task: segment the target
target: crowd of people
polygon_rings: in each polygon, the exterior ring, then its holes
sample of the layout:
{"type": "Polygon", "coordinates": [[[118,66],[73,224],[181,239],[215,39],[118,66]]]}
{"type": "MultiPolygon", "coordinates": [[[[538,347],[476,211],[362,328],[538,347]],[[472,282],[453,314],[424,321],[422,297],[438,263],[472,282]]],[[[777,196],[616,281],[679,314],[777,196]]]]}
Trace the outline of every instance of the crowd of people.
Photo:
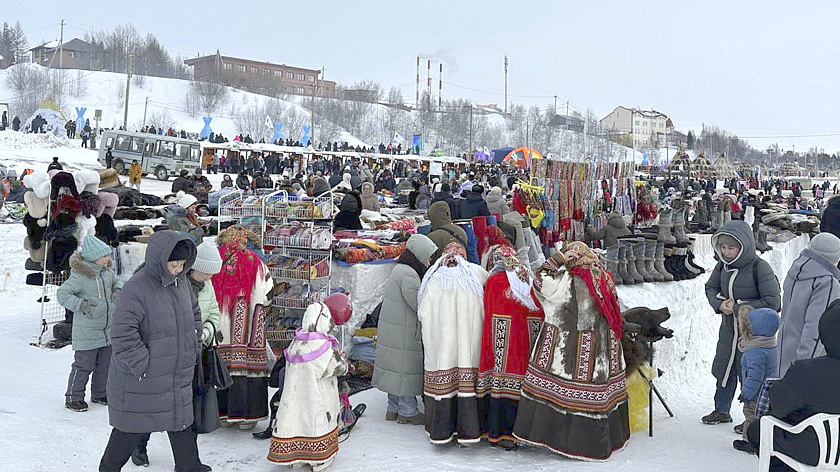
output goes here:
{"type": "MultiPolygon", "coordinates": [[[[362,230],[361,211],[380,211],[385,193],[398,205],[424,212],[429,223],[410,236],[386,283],[377,322],[378,332],[371,384],[386,394],[386,421],[423,426],[432,444],[475,445],[485,436],[493,446],[509,451],[529,443],[577,459],[606,460],[630,438],[627,364],[622,354],[625,329],[614,278],[599,253],[582,242],[568,242],[561,247],[543,248],[527,217],[514,209],[513,194],[528,172],[496,164],[444,169],[440,174],[400,162],[385,165],[315,158],[303,167],[287,158],[265,159],[254,154],[240,161],[209,154],[205,172],[226,171],[220,188],[283,189],[304,199],[332,191],[338,194],[335,230],[362,230]]],[[[267,350],[265,327],[275,283],[259,254],[260,238],[243,226],[231,226],[210,242],[208,222],[201,219],[196,208],[215,190],[200,168],[192,176],[184,170],[171,185],[175,202],[167,207],[167,230],[154,232],[148,240],[144,265],[125,283],[114,273],[110,246],[93,235],[85,236],[69,263],[70,277],[58,290],[57,301],[72,313],[74,358],[65,395],[65,407],[76,412],[87,411],[86,390],[90,378],[90,402],[108,405],[112,430],[98,470],[120,470],[127,461],[147,466],[150,433],[167,431],[178,471],[211,471],[200,459],[197,436],[216,428],[206,422],[207,371],[215,349],[231,379],[229,385],[214,392],[213,415],[221,426],[247,430],[270,416],[268,461],[320,470],[331,466],[338,451],[338,435],[348,425],[335,378],[352,370],[333,338],[338,320],[329,305],[311,304],[284,358],[285,383],[275,400],[268,400],[274,361],[267,350]]],[[[754,227],[742,220],[745,207],[798,198],[804,207],[819,197],[781,197],[782,182],[725,182],[734,196],[729,219],[710,230],[717,263],[704,286],[708,302],[721,319],[712,372],[716,382],[713,411],[699,420],[708,425],[733,424],[732,403],[741,402],[745,421],[734,428],[743,437],[732,444],[738,450],[757,454],[762,415],[771,415],[796,423],[818,412],[840,414],[835,374],[840,372],[840,197],[824,202],[821,227],[780,283],[769,264],[759,255],[754,227]]],[[[664,207],[682,198],[696,198],[700,206],[719,189],[716,180],[668,179],[648,182],[664,207]]],[[[816,464],[816,436],[810,432],[775,437],[776,447],[804,462],[816,464]]],[[[139,186],[139,163],[132,162],[129,182],[139,186]]],[[[774,459],[771,470],[790,470],[774,459]]]]}

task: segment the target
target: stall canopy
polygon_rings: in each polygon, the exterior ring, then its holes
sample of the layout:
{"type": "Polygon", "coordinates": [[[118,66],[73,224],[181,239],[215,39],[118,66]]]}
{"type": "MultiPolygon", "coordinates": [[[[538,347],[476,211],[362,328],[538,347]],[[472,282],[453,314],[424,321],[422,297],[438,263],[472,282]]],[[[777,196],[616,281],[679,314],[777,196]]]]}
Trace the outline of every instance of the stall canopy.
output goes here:
{"type": "Polygon", "coordinates": [[[493,162],[497,164],[501,164],[504,159],[510,152],[514,151],[514,148],[510,147],[496,149],[491,151],[491,155],[493,162]]]}
{"type": "Polygon", "coordinates": [[[528,147],[520,147],[513,150],[504,157],[504,162],[514,162],[521,166],[526,167],[530,165],[531,159],[543,159],[543,156],[539,152],[532,148],[528,147]]]}

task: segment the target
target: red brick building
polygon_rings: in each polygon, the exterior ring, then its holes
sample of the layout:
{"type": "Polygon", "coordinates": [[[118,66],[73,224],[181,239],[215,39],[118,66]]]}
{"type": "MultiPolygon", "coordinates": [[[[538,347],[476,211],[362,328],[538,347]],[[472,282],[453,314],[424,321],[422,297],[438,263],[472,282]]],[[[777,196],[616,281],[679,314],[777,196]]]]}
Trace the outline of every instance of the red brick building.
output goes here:
{"type": "Polygon", "coordinates": [[[319,79],[320,70],[310,69],[247,59],[224,56],[218,52],[214,55],[205,56],[184,60],[185,64],[193,68],[193,75],[196,80],[216,80],[226,85],[245,90],[272,95],[284,93],[311,96],[313,92],[313,87],[316,87],[316,96],[323,97],[330,97],[335,96],[336,82],[319,79]]]}

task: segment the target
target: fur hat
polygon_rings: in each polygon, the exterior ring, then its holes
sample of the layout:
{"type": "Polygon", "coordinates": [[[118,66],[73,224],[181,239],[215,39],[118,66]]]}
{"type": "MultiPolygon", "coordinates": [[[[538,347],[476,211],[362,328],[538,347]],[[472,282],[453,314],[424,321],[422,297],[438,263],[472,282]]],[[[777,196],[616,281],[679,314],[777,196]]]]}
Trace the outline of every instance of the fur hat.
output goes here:
{"type": "Polygon", "coordinates": [[[205,274],[214,275],[221,271],[222,261],[218,248],[212,243],[208,241],[204,241],[203,243],[197,246],[197,254],[192,269],[205,274]]]}
{"type": "Polygon", "coordinates": [[[80,193],[81,209],[82,213],[87,217],[94,217],[96,216],[101,205],[101,201],[99,196],[86,190],[80,193]]]}
{"type": "Polygon", "coordinates": [[[100,201],[99,206],[97,210],[96,216],[99,217],[103,215],[103,214],[107,214],[113,218],[119,203],[119,198],[117,194],[110,192],[103,192],[97,195],[100,201]]]}
{"type": "Polygon", "coordinates": [[[57,200],[60,188],[68,188],[74,197],[78,198],[79,194],[76,185],[75,179],[71,173],[64,171],[58,171],[51,177],[51,194],[50,198],[53,200],[57,200]]]}
{"type": "Polygon", "coordinates": [[[37,248],[33,247],[33,246],[28,236],[24,237],[23,246],[29,253],[30,258],[34,261],[39,262],[43,262],[45,258],[45,246],[39,243],[37,248]]]}
{"type": "Polygon", "coordinates": [[[100,180],[100,176],[97,171],[89,170],[80,170],[75,173],[74,177],[76,189],[80,193],[84,191],[90,192],[94,194],[98,193],[100,180]]]}
{"type": "MultiPolygon", "coordinates": [[[[24,199],[28,212],[32,217],[40,220],[45,218],[47,209],[47,204],[46,199],[37,197],[32,190],[25,192],[24,199]]],[[[46,219],[43,223],[41,226],[46,226],[46,219]]]]}
{"type": "Polygon", "coordinates": [[[840,261],[840,238],[831,233],[827,232],[818,234],[810,241],[809,248],[813,251],[819,254],[829,261],[832,265],[837,266],[840,261]]]}
{"type": "Polygon", "coordinates": [[[75,221],[78,227],[77,239],[82,242],[86,236],[91,235],[95,235],[96,219],[92,217],[87,217],[80,213],[76,216],[75,221]]]}
{"type": "Polygon", "coordinates": [[[187,194],[183,191],[179,191],[176,196],[177,196],[177,205],[185,209],[197,202],[197,198],[191,194],[187,194]]]}
{"type": "Polygon", "coordinates": [[[29,214],[25,214],[22,220],[27,232],[27,235],[30,239],[31,243],[34,248],[40,247],[41,242],[43,239],[43,235],[46,225],[46,218],[36,219],[29,214]]]}
{"type": "Polygon", "coordinates": [[[31,189],[38,198],[47,199],[50,195],[50,176],[45,172],[37,171],[27,175],[23,179],[24,186],[31,189]]]}

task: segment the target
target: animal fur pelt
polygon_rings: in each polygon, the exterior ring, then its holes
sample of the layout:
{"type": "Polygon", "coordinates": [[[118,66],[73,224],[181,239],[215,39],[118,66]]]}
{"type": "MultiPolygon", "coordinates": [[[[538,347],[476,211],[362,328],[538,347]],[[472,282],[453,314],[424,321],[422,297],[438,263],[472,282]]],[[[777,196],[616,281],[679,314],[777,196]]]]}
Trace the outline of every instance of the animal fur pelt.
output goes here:
{"type": "Polygon", "coordinates": [[[94,217],[97,215],[99,208],[101,204],[101,200],[99,196],[93,193],[86,191],[80,193],[81,209],[82,212],[85,217],[94,217]]]}
{"type": "Polygon", "coordinates": [[[100,181],[100,175],[97,171],[89,170],[80,170],[75,172],[74,181],[75,179],[75,187],[79,193],[86,191],[94,194],[98,193],[100,181]]]}
{"type": "Polygon", "coordinates": [[[76,187],[76,182],[74,177],[71,173],[63,171],[59,171],[51,178],[51,199],[56,200],[59,195],[59,190],[62,188],[68,188],[74,197],[78,198],[79,193],[76,187]]]}
{"type": "Polygon", "coordinates": [[[634,307],[622,313],[624,332],[622,339],[623,351],[628,373],[634,372],[638,366],[647,361],[651,353],[649,342],[655,342],[665,338],[671,338],[674,331],[660,326],[671,317],[667,307],[655,310],[645,307],[634,307]]]}

